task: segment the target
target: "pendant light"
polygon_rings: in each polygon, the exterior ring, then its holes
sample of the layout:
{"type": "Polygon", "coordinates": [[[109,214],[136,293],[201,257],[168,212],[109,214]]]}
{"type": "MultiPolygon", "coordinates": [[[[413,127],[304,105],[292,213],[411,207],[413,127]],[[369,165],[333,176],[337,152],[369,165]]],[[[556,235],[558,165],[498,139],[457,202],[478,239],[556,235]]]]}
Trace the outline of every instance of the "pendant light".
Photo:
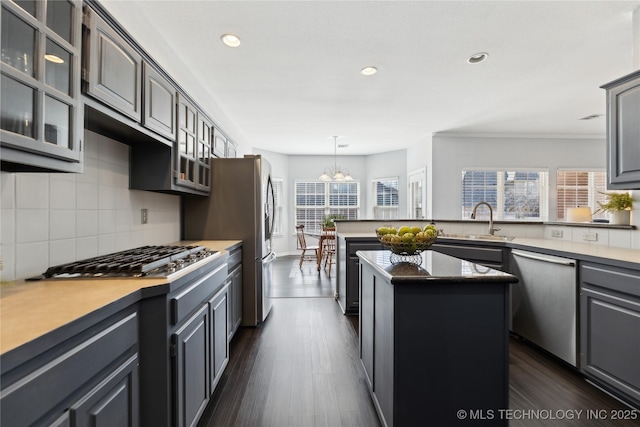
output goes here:
{"type": "Polygon", "coordinates": [[[328,182],[332,181],[339,182],[347,182],[355,180],[349,173],[348,169],[344,169],[345,173],[342,172],[341,168],[337,166],[337,140],[338,136],[333,136],[334,142],[334,165],[333,169],[329,168],[325,168],[324,172],[322,174],[319,178],[321,181],[328,182]]]}

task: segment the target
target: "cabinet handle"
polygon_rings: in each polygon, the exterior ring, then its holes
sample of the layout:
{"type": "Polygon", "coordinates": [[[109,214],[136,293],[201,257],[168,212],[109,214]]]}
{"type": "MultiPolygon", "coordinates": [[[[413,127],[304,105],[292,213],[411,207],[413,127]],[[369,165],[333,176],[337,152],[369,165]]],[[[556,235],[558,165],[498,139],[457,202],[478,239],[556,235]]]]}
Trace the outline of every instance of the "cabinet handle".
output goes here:
{"type": "Polygon", "coordinates": [[[575,261],[567,259],[566,261],[559,258],[547,258],[542,256],[538,256],[527,253],[520,252],[512,250],[512,254],[519,257],[545,262],[562,265],[569,266],[575,266],[575,261]]]}

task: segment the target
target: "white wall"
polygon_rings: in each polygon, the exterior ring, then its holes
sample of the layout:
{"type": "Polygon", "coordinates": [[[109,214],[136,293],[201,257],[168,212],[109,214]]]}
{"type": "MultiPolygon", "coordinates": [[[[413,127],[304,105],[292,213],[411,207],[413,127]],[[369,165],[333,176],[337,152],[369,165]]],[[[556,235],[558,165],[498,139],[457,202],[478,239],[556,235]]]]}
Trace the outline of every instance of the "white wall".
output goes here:
{"type": "Polygon", "coordinates": [[[166,244],[178,241],[180,237],[180,196],[143,191],[129,190],[129,146],[85,130],[85,172],[81,174],[65,173],[0,173],[0,191],[1,195],[0,214],[1,280],[7,281],[41,274],[50,266],[145,245],[166,244]],[[148,208],[148,224],[141,224],[141,208],[148,208]]]}
{"type": "Polygon", "coordinates": [[[605,147],[606,141],[602,139],[557,139],[494,137],[468,137],[437,134],[433,138],[433,149],[431,166],[432,174],[432,217],[438,219],[460,219],[461,205],[461,171],[466,168],[480,167],[493,168],[536,168],[549,171],[549,221],[555,221],[556,198],[553,190],[556,186],[556,173],[559,168],[606,168],[605,147]]]}
{"type": "Polygon", "coordinates": [[[407,214],[407,154],[406,150],[396,150],[383,153],[366,156],[366,166],[367,174],[366,181],[362,182],[361,192],[366,194],[364,210],[361,209],[361,218],[374,218],[373,209],[375,202],[373,198],[373,189],[372,182],[374,179],[398,177],[399,181],[399,218],[406,218],[407,214]]]}

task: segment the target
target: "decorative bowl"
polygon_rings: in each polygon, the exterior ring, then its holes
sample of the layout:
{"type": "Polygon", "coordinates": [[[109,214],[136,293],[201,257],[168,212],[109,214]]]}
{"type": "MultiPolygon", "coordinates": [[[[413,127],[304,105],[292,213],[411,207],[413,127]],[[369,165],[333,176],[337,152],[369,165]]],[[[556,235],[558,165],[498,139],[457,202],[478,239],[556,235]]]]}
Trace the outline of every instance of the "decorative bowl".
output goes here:
{"type": "Polygon", "coordinates": [[[406,227],[400,227],[400,229],[394,233],[395,228],[391,227],[382,227],[376,230],[376,234],[378,239],[383,246],[388,249],[394,254],[399,255],[416,255],[429,248],[436,240],[438,236],[438,232],[433,223],[425,227],[419,229],[422,231],[415,233],[408,231],[402,229],[406,227]]]}

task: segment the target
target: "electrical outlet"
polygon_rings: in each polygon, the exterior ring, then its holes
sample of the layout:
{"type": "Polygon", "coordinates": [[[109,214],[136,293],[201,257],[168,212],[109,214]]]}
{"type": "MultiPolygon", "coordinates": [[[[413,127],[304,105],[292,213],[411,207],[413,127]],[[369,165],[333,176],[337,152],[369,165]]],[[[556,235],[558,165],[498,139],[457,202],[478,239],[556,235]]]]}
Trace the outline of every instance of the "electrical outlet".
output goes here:
{"type": "Polygon", "coordinates": [[[593,232],[595,233],[583,233],[583,240],[588,241],[597,241],[597,233],[593,232]]]}
{"type": "Polygon", "coordinates": [[[144,208],[142,209],[141,210],[141,224],[147,224],[148,222],[148,209],[144,208]]]}
{"type": "Polygon", "coordinates": [[[551,235],[552,237],[557,238],[562,238],[563,236],[563,231],[561,230],[552,230],[551,235]]]}

